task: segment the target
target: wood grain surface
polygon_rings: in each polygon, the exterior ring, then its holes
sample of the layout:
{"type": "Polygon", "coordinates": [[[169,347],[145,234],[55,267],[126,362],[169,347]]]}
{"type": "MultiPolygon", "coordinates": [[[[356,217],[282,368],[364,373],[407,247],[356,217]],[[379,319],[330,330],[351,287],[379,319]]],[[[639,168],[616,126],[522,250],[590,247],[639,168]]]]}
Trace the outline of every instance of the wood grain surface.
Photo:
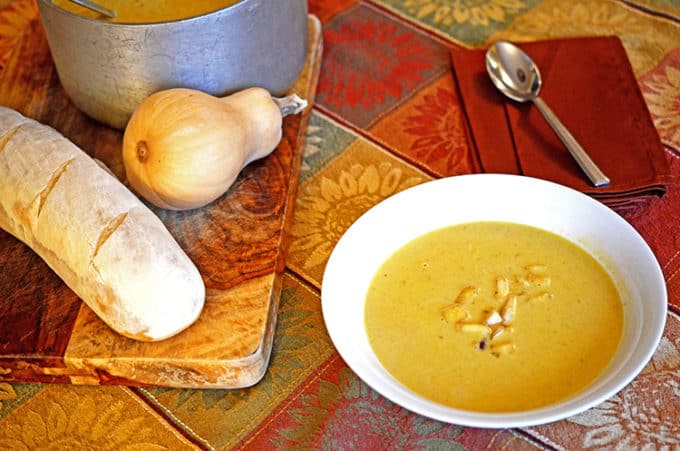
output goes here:
{"type": "MultiPolygon", "coordinates": [[[[298,180],[303,142],[311,107],[298,115],[284,118],[283,140],[271,155],[246,167],[228,192],[210,205],[193,211],[175,212],[152,208],[201,272],[207,291],[205,307],[198,321],[179,335],[157,343],[138,342],[121,336],[110,329],[26,246],[4,231],[0,232],[0,380],[92,384],[152,385],[195,388],[235,388],[253,385],[261,379],[268,365],[277,313],[289,226],[298,180]]],[[[122,133],[95,122],[74,107],[61,87],[40,22],[34,19],[27,27],[0,78],[0,103],[55,128],[89,154],[105,163],[119,179],[125,183],[121,154],[122,133]]],[[[312,104],[318,78],[322,47],[320,23],[310,15],[310,47],[305,67],[291,90],[312,104]]]]}

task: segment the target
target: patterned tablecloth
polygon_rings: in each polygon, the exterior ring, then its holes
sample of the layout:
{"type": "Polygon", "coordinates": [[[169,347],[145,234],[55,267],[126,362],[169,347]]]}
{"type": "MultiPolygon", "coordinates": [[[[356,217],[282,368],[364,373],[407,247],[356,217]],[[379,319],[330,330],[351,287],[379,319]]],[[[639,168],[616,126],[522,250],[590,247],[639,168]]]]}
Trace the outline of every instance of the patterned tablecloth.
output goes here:
{"type": "MultiPolygon", "coordinates": [[[[480,47],[499,37],[521,41],[573,36],[616,35],[621,38],[661,138],[673,173],[680,175],[680,3],[676,0],[309,0],[310,12],[323,21],[324,54],[316,102],[309,126],[272,360],[265,378],[254,388],[230,391],[0,383],[0,449],[51,449],[245,448],[474,449],[490,448],[629,449],[680,449],[680,185],[672,186],[664,197],[623,215],[649,243],[662,267],[668,290],[670,307],[665,334],[651,362],[629,386],[605,402],[575,417],[543,426],[509,430],[483,430],[440,423],[409,412],[383,398],[357,378],[337,354],[325,330],[320,307],[320,286],[325,263],[336,241],[353,220],[377,202],[408,187],[442,176],[469,173],[472,167],[451,72],[449,50],[455,46],[480,47]]],[[[32,0],[12,0],[0,12],[0,64],[5,62],[24,26],[38,15],[32,0]]]]}

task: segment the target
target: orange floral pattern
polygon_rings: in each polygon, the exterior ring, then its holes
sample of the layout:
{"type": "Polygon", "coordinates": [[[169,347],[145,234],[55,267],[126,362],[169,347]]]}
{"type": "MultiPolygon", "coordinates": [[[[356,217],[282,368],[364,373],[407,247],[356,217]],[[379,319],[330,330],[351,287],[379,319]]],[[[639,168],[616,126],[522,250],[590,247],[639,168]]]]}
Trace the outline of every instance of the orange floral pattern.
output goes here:
{"type": "Polygon", "coordinates": [[[463,124],[462,114],[457,97],[453,93],[442,88],[438,88],[434,93],[425,95],[422,102],[414,107],[415,113],[404,120],[402,124],[405,133],[413,135],[415,139],[410,146],[410,150],[417,160],[429,165],[443,160],[442,166],[446,168],[444,175],[456,175],[470,172],[470,165],[468,161],[468,151],[463,124]]]}

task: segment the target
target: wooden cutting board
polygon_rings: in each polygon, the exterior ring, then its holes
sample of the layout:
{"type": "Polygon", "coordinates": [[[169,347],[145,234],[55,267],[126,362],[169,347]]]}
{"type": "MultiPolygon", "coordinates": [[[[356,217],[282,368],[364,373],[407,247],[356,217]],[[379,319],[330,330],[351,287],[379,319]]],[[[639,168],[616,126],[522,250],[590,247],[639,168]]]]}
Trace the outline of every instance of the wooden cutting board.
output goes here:
{"type": "MultiPolygon", "coordinates": [[[[155,343],[138,342],[121,336],[110,329],[27,247],[0,228],[0,381],[87,384],[116,384],[200,388],[237,388],[253,385],[263,377],[270,357],[276,320],[287,239],[297,185],[303,142],[318,78],[322,49],[321,27],[317,18],[310,16],[310,47],[305,67],[291,91],[307,99],[310,105],[302,114],[285,117],[283,140],[271,155],[246,167],[228,193],[209,206],[189,212],[155,211],[201,272],[207,291],[205,307],[198,321],[177,336],[155,343]]],[[[120,152],[123,135],[88,118],[72,105],[60,85],[40,22],[36,19],[30,23],[0,76],[0,103],[55,128],[92,156],[102,161],[123,181],[124,173],[120,152]]]]}

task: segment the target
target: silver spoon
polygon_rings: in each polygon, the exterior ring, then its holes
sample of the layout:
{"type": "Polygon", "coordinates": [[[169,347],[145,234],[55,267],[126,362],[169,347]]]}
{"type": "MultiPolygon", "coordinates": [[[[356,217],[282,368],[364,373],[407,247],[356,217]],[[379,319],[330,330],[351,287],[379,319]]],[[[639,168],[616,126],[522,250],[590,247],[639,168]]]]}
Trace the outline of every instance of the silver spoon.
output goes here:
{"type": "Polygon", "coordinates": [[[518,102],[532,101],[567,148],[580,167],[596,187],[604,186],[610,183],[610,180],[597,166],[578,142],[557,117],[544,101],[538,96],[541,86],[541,79],[539,71],[536,65],[529,56],[516,46],[506,41],[498,41],[491,45],[486,54],[486,67],[490,77],[494,84],[504,95],[518,102]]]}
{"type": "Polygon", "coordinates": [[[79,5],[101,14],[107,17],[112,18],[116,18],[116,12],[110,9],[104,7],[98,4],[88,0],[69,0],[72,2],[79,5]]]}

